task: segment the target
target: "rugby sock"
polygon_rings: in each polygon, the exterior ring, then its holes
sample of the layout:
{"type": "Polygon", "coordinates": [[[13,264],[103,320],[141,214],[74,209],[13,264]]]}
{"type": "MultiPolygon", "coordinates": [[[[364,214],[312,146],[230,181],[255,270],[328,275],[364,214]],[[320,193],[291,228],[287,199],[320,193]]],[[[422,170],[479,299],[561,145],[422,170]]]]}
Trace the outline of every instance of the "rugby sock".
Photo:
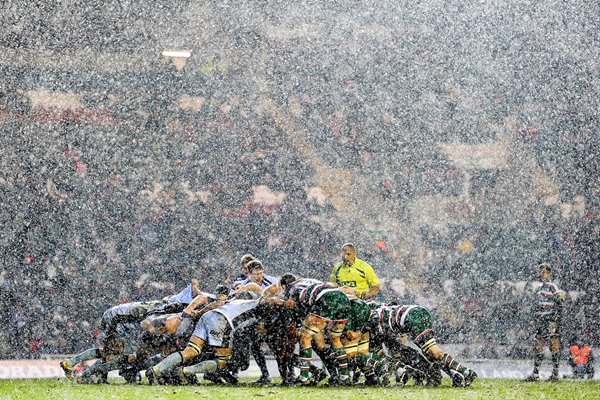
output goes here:
{"type": "Polygon", "coordinates": [[[182,368],[185,375],[190,375],[198,373],[208,373],[217,371],[218,367],[217,361],[213,360],[207,360],[194,365],[182,368]]]}
{"type": "Polygon", "coordinates": [[[386,357],[377,356],[372,353],[365,354],[359,354],[356,358],[357,363],[360,368],[365,372],[365,375],[378,374],[388,369],[388,365],[386,357]]]}
{"type": "Polygon", "coordinates": [[[558,352],[556,353],[552,353],[553,372],[552,373],[553,375],[558,376],[559,367],[560,357],[560,353],[558,352]]]}
{"type": "Polygon", "coordinates": [[[460,373],[464,375],[467,370],[468,369],[458,362],[451,356],[447,353],[444,353],[440,361],[442,369],[447,372],[452,370],[460,373]]]}
{"type": "Polygon", "coordinates": [[[312,358],[312,349],[310,346],[309,348],[305,348],[300,350],[299,355],[300,369],[301,371],[300,376],[303,378],[307,379],[311,376],[309,371],[312,358]]]}
{"type": "Polygon", "coordinates": [[[103,374],[108,374],[110,371],[118,369],[127,361],[127,355],[121,356],[115,356],[112,360],[106,362],[96,363],[90,367],[85,370],[81,375],[81,377],[89,377],[94,374],[98,373],[103,374]]]}
{"type": "Polygon", "coordinates": [[[182,364],[183,362],[183,357],[180,352],[176,352],[171,354],[155,366],[153,367],[157,369],[161,375],[166,371],[168,371],[182,364]]]}
{"type": "Polygon", "coordinates": [[[336,356],[337,365],[339,369],[339,374],[341,378],[348,377],[349,375],[348,362],[348,358],[344,347],[340,347],[342,348],[336,349],[336,356]]]}
{"type": "Polygon", "coordinates": [[[141,368],[145,370],[159,363],[164,357],[163,355],[159,353],[145,360],[142,365],[141,368]]]}
{"type": "Polygon", "coordinates": [[[82,362],[93,359],[100,358],[102,357],[100,353],[100,349],[96,348],[90,348],[75,356],[69,359],[69,361],[72,365],[76,365],[82,362]]]}
{"type": "Polygon", "coordinates": [[[538,375],[539,373],[539,369],[544,357],[544,354],[542,353],[536,353],[534,359],[534,366],[533,375],[538,375]]]}

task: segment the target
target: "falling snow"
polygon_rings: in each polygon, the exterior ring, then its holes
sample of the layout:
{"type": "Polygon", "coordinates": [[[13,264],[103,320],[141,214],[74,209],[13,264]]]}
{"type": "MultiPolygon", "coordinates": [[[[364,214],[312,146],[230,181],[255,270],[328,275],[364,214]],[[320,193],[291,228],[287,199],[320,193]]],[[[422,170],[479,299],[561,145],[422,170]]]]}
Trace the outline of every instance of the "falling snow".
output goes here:
{"type": "Polygon", "coordinates": [[[177,292],[195,277],[205,291],[237,275],[239,257],[249,251],[262,260],[267,274],[292,273],[326,280],[344,242],[356,243],[360,257],[373,265],[382,282],[381,299],[426,305],[434,313],[436,334],[442,342],[464,345],[467,357],[529,357],[532,348],[528,325],[539,262],[552,263],[559,286],[567,291],[563,324],[564,342],[583,334],[596,344],[600,338],[600,313],[598,113],[600,109],[600,5],[592,1],[544,1],[484,0],[470,3],[439,1],[205,1],[10,1],[2,4],[0,43],[0,318],[0,358],[25,358],[78,352],[96,340],[100,314],[110,306],[127,301],[157,299],[177,292]]]}

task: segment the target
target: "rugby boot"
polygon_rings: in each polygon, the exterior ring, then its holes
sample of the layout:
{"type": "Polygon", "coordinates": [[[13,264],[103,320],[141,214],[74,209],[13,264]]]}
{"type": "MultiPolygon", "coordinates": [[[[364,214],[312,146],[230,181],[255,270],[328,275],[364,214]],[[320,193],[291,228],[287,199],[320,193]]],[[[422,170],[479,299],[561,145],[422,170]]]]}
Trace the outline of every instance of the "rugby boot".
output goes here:
{"type": "Polygon", "coordinates": [[[410,378],[410,374],[408,373],[407,368],[403,368],[401,367],[396,370],[395,375],[396,386],[402,387],[406,385],[406,384],[410,378]]]}
{"type": "Polygon", "coordinates": [[[145,372],[145,374],[148,379],[149,384],[152,385],[158,385],[163,383],[163,380],[160,373],[158,369],[154,367],[149,367],[145,372]]]}
{"type": "Polygon", "coordinates": [[[478,376],[475,371],[469,369],[465,374],[464,381],[464,385],[465,387],[469,387],[472,383],[478,376]]]}
{"type": "Polygon", "coordinates": [[[312,372],[311,381],[311,385],[315,386],[317,385],[328,377],[328,376],[327,372],[323,369],[319,368],[315,368],[312,372]]]}
{"type": "Polygon", "coordinates": [[[75,376],[74,377],[75,366],[71,364],[69,360],[65,359],[60,362],[60,366],[64,372],[66,377],[70,380],[74,380],[75,376]]]}
{"type": "Polygon", "coordinates": [[[219,374],[220,373],[214,372],[208,372],[210,373],[206,373],[203,375],[203,379],[210,381],[216,384],[223,384],[224,382],[219,374]]]}
{"type": "Polygon", "coordinates": [[[272,380],[270,376],[266,375],[261,375],[261,377],[252,383],[252,385],[259,386],[264,385],[268,385],[272,383],[272,380]]]}
{"type": "Polygon", "coordinates": [[[534,373],[524,379],[525,382],[539,382],[540,380],[539,374],[536,374],[534,373]]]}
{"type": "Polygon", "coordinates": [[[297,382],[299,385],[306,386],[311,385],[311,376],[302,375],[302,374],[297,377],[297,382]]]}
{"type": "Polygon", "coordinates": [[[452,377],[451,375],[452,381],[452,386],[455,387],[465,387],[465,376],[461,373],[457,371],[452,371],[452,377]]]}

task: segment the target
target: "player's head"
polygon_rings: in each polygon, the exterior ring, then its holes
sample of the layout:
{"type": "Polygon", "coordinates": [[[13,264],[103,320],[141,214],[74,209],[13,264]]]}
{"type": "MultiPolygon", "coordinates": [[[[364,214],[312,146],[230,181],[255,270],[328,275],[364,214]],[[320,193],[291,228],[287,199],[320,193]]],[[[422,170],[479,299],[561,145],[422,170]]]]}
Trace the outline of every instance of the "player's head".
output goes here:
{"type": "Polygon", "coordinates": [[[356,247],[351,243],[347,243],[342,246],[341,252],[342,250],[342,259],[344,263],[348,266],[352,266],[356,257],[356,247]]]}
{"type": "Polygon", "coordinates": [[[244,275],[248,276],[248,271],[247,266],[250,262],[254,260],[255,258],[254,256],[248,253],[249,254],[244,254],[240,259],[240,266],[241,270],[244,275]]]}
{"type": "Polygon", "coordinates": [[[292,283],[298,280],[298,279],[294,274],[290,273],[286,273],[281,276],[279,282],[282,288],[286,289],[292,283]]]}
{"type": "Polygon", "coordinates": [[[551,280],[552,276],[552,270],[551,266],[547,263],[540,263],[538,267],[539,276],[542,281],[547,281],[551,280]]]}
{"type": "Polygon", "coordinates": [[[228,297],[229,293],[229,289],[224,285],[218,285],[215,289],[215,293],[214,293],[218,300],[222,301],[226,301],[228,297]]]}
{"type": "Polygon", "coordinates": [[[254,259],[247,264],[247,266],[249,277],[251,281],[260,285],[262,282],[264,274],[264,268],[262,264],[259,260],[255,259],[254,259]]]}

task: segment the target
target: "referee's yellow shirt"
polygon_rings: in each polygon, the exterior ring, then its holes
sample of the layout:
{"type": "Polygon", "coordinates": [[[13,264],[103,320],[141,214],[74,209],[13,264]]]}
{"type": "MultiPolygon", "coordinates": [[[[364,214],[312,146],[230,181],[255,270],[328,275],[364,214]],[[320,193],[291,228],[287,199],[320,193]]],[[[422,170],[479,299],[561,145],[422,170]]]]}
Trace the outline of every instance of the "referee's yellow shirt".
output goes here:
{"type": "Polygon", "coordinates": [[[362,260],[355,258],[353,266],[348,267],[342,261],[334,266],[330,279],[331,282],[334,282],[341,286],[346,286],[354,288],[361,292],[367,291],[373,286],[379,285],[379,280],[373,269],[369,264],[362,260]]]}

